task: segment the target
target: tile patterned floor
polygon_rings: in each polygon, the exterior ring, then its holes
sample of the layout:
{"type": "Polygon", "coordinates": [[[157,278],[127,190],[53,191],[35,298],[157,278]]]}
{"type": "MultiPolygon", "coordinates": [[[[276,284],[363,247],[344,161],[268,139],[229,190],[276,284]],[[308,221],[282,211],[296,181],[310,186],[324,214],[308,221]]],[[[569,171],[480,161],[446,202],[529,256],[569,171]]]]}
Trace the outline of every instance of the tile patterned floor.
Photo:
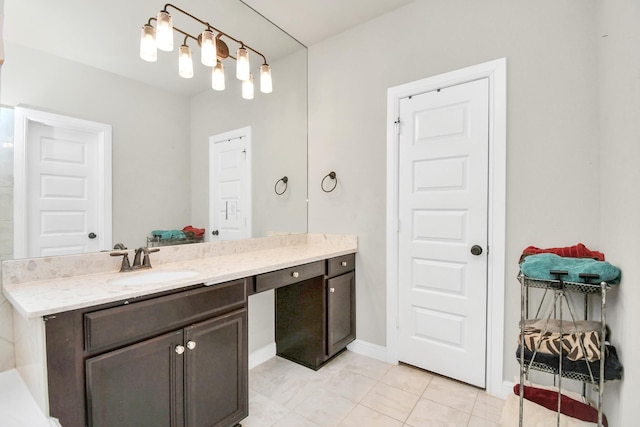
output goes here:
{"type": "Polygon", "coordinates": [[[241,423],[243,427],[455,427],[490,427],[499,426],[504,400],[488,395],[482,390],[405,365],[394,366],[347,351],[316,372],[281,358],[275,357],[251,370],[249,374],[250,416],[241,423]]]}

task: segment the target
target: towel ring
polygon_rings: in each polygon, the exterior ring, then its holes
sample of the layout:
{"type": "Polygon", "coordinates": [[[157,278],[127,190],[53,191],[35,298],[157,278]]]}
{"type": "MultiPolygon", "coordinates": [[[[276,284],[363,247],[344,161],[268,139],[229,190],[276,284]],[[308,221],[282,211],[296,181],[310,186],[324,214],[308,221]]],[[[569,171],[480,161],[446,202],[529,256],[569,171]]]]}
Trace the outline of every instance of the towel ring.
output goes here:
{"type": "Polygon", "coordinates": [[[274,187],[274,190],[277,195],[281,195],[285,193],[287,189],[288,185],[288,178],[289,177],[285,176],[283,177],[277,181],[274,187]],[[284,185],[284,189],[280,192],[278,192],[277,187],[280,182],[282,182],[284,185]]]}
{"type": "Polygon", "coordinates": [[[336,173],[332,171],[323,178],[321,182],[321,186],[322,190],[326,193],[332,192],[336,187],[338,182],[337,179],[336,173]],[[329,179],[335,180],[333,187],[329,189],[325,189],[325,181],[327,178],[331,178],[329,179]]]}

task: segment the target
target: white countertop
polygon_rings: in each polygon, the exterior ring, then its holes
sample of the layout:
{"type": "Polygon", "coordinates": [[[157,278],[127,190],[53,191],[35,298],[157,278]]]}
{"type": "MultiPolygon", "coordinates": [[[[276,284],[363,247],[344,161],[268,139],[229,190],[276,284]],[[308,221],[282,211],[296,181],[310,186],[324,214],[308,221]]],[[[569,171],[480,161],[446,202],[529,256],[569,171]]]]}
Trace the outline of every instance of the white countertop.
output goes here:
{"type": "MultiPolygon", "coordinates": [[[[25,318],[33,318],[110,302],[128,299],[203,283],[212,285],[350,253],[357,252],[357,238],[353,236],[307,235],[303,238],[297,235],[290,239],[280,236],[272,238],[250,239],[244,243],[220,243],[222,251],[212,243],[207,243],[194,253],[195,244],[182,247],[161,248],[165,259],[154,264],[155,253],[150,255],[153,269],[122,273],[114,270],[92,274],[73,275],[68,272],[59,273],[65,277],[50,277],[31,280],[33,275],[25,274],[23,280],[19,272],[32,272],[45,264],[49,271],[53,270],[50,259],[16,260],[3,263],[3,293],[17,311],[25,318]],[[195,276],[158,283],[130,285],[120,285],[112,283],[116,279],[153,272],[194,271],[195,276]],[[173,262],[167,261],[167,256],[178,254],[182,251],[192,253],[192,258],[173,262]],[[219,252],[213,255],[201,256],[213,252],[219,252]]],[[[81,254],[66,259],[68,264],[78,263],[83,260],[81,254]]],[[[90,254],[93,264],[98,256],[111,258],[108,253],[90,254]]],[[[111,269],[114,261],[110,260],[111,269]]]]}

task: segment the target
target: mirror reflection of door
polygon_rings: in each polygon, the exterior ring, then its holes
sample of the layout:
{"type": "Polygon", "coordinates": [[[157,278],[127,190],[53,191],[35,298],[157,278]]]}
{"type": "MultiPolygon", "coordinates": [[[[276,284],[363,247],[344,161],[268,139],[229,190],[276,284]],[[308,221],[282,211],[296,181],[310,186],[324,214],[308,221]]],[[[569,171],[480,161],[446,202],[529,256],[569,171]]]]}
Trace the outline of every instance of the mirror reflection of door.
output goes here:
{"type": "Polygon", "coordinates": [[[15,111],[15,154],[16,158],[15,185],[15,257],[37,257],[94,252],[111,247],[111,126],[25,108],[17,107],[15,111]]]}
{"type": "Polygon", "coordinates": [[[209,213],[210,223],[207,233],[208,241],[231,240],[248,238],[252,237],[252,231],[251,202],[252,198],[251,181],[251,127],[243,128],[210,137],[209,142],[209,173],[210,177],[209,196],[209,213]]]}

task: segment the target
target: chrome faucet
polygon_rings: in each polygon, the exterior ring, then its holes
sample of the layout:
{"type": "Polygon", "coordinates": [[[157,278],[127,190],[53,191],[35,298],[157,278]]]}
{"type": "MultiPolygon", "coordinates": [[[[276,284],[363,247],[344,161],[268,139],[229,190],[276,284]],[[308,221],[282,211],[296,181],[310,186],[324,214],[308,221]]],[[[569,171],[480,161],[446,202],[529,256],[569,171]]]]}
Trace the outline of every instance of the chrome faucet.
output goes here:
{"type": "Polygon", "coordinates": [[[131,265],[128,256],[128,252],[111,252],[110,255],[113,256],[122,256],[123,258],[120,270],[120,272],[124,272],[133,271],[141,269],[148,269],[152,268],[150,260],[149,254],[153,252],[157,252],[161,249],[157,248],[150,249],[147,247],[141,247],[135,250],[135,255],[133,265],[131,265]]]}

